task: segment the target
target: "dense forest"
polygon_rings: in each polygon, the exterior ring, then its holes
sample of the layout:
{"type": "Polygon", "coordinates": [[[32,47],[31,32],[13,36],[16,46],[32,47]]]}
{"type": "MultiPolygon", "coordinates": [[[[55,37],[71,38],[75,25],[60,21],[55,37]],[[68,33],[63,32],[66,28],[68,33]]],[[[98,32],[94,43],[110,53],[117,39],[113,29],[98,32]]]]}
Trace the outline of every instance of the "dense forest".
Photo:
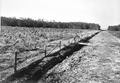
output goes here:
{"type": "Polygon", "coordinates": [[[120,31],[120,25],[116,25],[114,26],[110,26],[109,25],[108,30],[113,31],[120,31]]]}
{"type": "Polygon", "coordinates": [[[2,15],[1,20],[1,26],[12,26],[27,27],[36,27],[51,28],[71,28],[86,29],[91,29],[100,30],[100,25],[99,24],[91,23],[77,22],[61,22],[49,21],[45,21],[41,19],[35,20],[34,20],[30,18],[18,18],[20,19],[13,17],[3,17],[2,15]]]}

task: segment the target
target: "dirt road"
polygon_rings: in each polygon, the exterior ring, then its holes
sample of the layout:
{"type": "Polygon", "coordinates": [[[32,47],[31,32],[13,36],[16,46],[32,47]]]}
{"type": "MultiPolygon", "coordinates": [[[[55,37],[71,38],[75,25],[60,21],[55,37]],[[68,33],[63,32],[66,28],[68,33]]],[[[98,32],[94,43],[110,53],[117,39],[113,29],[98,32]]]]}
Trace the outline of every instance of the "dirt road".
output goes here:
{"type": "Polygon", "coordinates": [[[102,31],[91,39],[90,40],[90,45],[84,47],[80,50],[76,52],[70,57],[69,57],[66,59],[61,63],[55,66],[55,67],[48,71],[46,75],[41,79],[40,79],[38,83],[120,83],[120,39],[117,38],[113,36],[107,31],[102,31]]]}

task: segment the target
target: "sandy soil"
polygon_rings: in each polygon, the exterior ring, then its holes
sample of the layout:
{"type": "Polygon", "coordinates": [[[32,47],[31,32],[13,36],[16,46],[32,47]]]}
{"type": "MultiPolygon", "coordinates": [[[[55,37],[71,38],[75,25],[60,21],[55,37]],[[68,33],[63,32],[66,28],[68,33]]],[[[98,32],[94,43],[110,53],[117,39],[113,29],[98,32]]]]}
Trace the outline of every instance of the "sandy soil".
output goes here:
{"type": "Polygon", "coordinates": [[[42,79],[40,79],[38,83],[120,83],[120,39],[112,35],[108,32],[107,31],[103,31],[101,32],[90,40],[90,45],[83,47],[82,50],[79,51],[74,53],[71,57],[69,57],[66,59],[61,63],[55,66],[55,67],[48,71],[46,75],[44,75],[42,79]]]}

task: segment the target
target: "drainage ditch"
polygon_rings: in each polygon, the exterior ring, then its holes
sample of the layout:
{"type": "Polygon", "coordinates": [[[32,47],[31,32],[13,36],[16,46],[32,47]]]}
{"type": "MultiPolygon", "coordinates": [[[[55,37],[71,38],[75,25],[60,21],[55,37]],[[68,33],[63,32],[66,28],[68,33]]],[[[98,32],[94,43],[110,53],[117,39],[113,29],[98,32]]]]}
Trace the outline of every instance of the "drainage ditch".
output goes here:
{"type": "MultiPolygon", "coordinates": [[[[37,83],[40,78],[42,78],[43,75],[49,70],[59,63],[60,63],[67,57],[71,56],[74,52],[79,51],[82,47],[86,46],[86,45],[75,43],[71,43],[71,44],[58,51],[47,56],[42,58],[42,59],[36,61],[32,63],[26,67],[23,68],[19,70],[15,73],[11,75],[8,77],[6,77],[8,78],[0,83],[12,83],[10,82],[14,83],[12,82],[17,81],[17,83],[37,83]]],[[[99,32],[96,33],[90,36],[88,36],[80,40],[79,42],[85,42],[83,43],[89,42],[89,38],[90,39],[94,36],[98,34],[99,32]]]]}

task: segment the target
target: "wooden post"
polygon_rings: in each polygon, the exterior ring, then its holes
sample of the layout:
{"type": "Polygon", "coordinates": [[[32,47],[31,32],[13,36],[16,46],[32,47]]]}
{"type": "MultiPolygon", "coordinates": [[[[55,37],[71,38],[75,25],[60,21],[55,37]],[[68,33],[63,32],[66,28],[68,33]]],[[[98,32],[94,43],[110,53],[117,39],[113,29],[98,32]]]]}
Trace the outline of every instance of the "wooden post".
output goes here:
{"type": "Polygon", "coordinates": [[[14,68],[14,74],[17,70],[17,52],[15,52],[15,57],[14,68]]]}
{"type": "Polygon", "coordinates": [[[76,37],[74,37],[74,43],[76,43],[76,37]]]}
{"type": "Polygon", "coordinates": [[[60,51],[61,49],[61,42],[60,40],[60,46],[59,44],[60,47],[60,51]]]}
{"type": "Polygon", "coordinates": [[[45,52],[45,57],[47,53],[46,47],[47,48],[46,44],[44,48],[45,52]]]}

